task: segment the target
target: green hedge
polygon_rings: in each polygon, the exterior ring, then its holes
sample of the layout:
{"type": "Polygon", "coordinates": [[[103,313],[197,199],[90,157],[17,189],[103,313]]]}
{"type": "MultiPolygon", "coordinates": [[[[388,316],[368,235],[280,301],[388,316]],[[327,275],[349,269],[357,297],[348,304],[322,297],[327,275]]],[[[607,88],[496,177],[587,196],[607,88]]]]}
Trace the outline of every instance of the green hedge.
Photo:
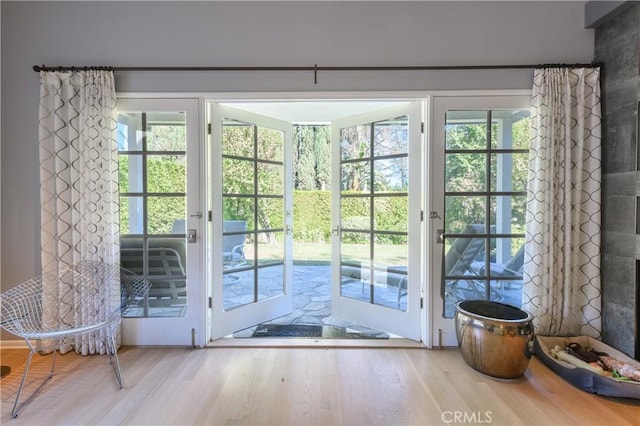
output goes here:
{"type": "MultiPolygon", "coordinates": [[[[294,232],[293,236],[295,241],[306,242],[329,242],[331,238],[331,191],[319,191],[294,191],[294,232]]],[[[376,230],[407,232],[407,199],[404,195],[397,197],[386,197],[376,198],[374,209],[375,215],[376,230]]],[[[342,207],[342,227],[347,229],[370,230],[369,211],[370,213],[369,198],[343,198],[342,207]]],[[[378,235],[377,244],[406,244],[406,238],[401,236],[387,235],[378,235]]],[[[343,234],[343,242],[348,243],[364,243],[366,234],[352,232],[343,234]]]]}
{"type": "MultiPolygon", "coordinates": [[[[313,190],[308,191],[300,190],[295,190],[293,196],[293,241],[314,243],[323,242],[329,242],[331,238],[331,191],[313,190]]],[[[375,205],[375,216],[376,230],[406,232],[407,206],[405,196],[376,198],[375,205]]],[[[343,198],[342,208],[343,228],[366,231],[370,229],[369,211],[369,197],[361,198],[343,198]]],[[[282,228],[282,208],[280,203],[271,202],[260,207],[260,228],[282,228]]],[[[235,200],[227,199],[225,203],[225,217],[229,219],[240,219],[251,217],[252,208],[246,203],[251,203],[250,199],[235,200]]],[[[406,244],[406,237],[390,235],[377,235],[377,244],[406,244]]],[[[367,234],[355,232],[343,232],[343,239],[344,243],[362,243],[366,241],[367,234]]],[[[254,228],[251,219],[248,224],[249,229],[254,228]]]]}
{"type": "Polygon", "coordinates": [[[293,196],[293,237],[294,241],[307,242],[328,242],[331,238],[331,195],[330,191],[314,190],[309,191],[295,190],[293,196]]]}
{"type": "MultiPolygon", "coordinates": [[[[294,240],[300,242],[324,243],[331,241],[331,192],[326,190],[295,190],[293,196],[294,240]]],[[[184,201],[181,197],[151,197],[147,200],[148,216],[148,233],[161,233],[170,232],[174,219],[186,217],[184,201]]],[[[376,198],[374,209],[377,230],[396,231],[406,231],[406,196],[376,198]]],[[[149,164],[149,176],[150,184],[156,192],[180,192],[183,187],[184,165],[178,162],[159,161],[149,164]],[[172,185],[166,182],[177,182],[172,185]]],[[[369,230],[369,197],[343,198],[342,207],[343,228],[365,230],[369,230]]],[[[274,199],[268,199],[261,205],[259,218],[260,228],[282,228],[282,201],[274,199]]],[[[252,218],[252,199],[227,199],[225,201],[225,218],[230,219],[252,218]]],[[[129,211],[127,199],[123,198],[121,202],[121,232],[126,233],[129,227],[129,211]]],[[[405,238],[391,235],[378,235],[377,244],[406,244],[405,238]]],[[[348,243],[364,243],[367,234],[352,232],[343,234],[343,242],[348,243]]],[[[127,162],[121,157],[120,166],[121,189],[127,189],[127,162]]],[[[253,229],[253,223],[248,223],[248,228],[253,229]]]]}

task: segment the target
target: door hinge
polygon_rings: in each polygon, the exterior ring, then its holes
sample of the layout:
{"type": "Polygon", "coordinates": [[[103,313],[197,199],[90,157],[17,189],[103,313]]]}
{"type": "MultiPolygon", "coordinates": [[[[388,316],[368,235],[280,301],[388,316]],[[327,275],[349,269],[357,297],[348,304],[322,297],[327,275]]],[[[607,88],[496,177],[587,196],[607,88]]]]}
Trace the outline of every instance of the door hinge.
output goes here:
{"type": "Polygon", "coordinates": [[[212,133],[212,127],[211,123],[208,123],[207,126],[207,131],[210,136],[212,133]]]}
{"type": "Polygon", "coordinates": [[[211,222],[212,220],[212,211],[208,211],[208,221],[211,222]]]}
{"type": "Polygon", "coordinates": [[[424,134],[424,122],[421,122],[421,133],[424,134]]]}
{"type": "Polygon", "coordinates": [[[420,299],[420,309],[423,309],[424,305],[424,299],[422,296],[420,299]]]}
{"type": "Polygon", "coordinates": [[[421,211],[420,214],[420,221],[424,221],[424,211],[421,211]]]}
{"type": "Polygon", "coordinates": [[[208,299],[208,307],[211,308],[212,308],[212,299],[210,296],[208,299]]]}

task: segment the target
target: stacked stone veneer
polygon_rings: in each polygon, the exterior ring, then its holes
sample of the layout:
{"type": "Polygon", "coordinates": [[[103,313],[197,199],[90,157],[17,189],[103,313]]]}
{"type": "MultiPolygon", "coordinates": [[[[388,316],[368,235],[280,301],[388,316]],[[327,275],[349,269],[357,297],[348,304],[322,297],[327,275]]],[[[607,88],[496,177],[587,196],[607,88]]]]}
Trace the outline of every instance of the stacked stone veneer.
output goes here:
{"type": "Polygon", "coordinates": [[[603,63],[602,81],[603,113],[603,217],[602,277],[603,301],[603,341],[640,360],[640,309],[639,305],[640,289],[640,160],[638,114],[640,99],[640,2],[628,2],[622,10],[598,26],[595,33],[595,61],[603,63]]]}

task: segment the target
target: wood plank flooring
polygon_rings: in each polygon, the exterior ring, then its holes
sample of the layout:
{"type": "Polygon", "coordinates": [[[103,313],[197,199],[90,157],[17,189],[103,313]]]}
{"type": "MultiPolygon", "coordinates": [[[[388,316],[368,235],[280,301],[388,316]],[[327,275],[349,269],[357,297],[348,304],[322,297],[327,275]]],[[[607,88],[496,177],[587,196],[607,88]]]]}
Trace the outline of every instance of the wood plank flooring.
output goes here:
{"type": "MultiPolygon", "coordinates": [[[[1,349],[2,364],[11,366],[12,372],[1,380],[2,425],[385,425],[491,424],[496,425],[640,425],[640,401],[600,397],[580,391],[561,379],[534,357],[525,376],[515,381],[498,380],[482,375],[466,365],[457,349],[432,350],[409,348],[329,348],[218,347],[197,350],[178,348],[124,348],[119,352],[126,388],[118,390],[107,356],[82,357],[72,354],[58,356],[56,374],[14,420],[9,416],[26,357],[25,350],[1,349]]],[[[49,369],[51,356],[35,356],[31,377],[44,377],[49,369]]],[[[31,380],[27,392],[37,386],[37,380],[31,380]]]]}

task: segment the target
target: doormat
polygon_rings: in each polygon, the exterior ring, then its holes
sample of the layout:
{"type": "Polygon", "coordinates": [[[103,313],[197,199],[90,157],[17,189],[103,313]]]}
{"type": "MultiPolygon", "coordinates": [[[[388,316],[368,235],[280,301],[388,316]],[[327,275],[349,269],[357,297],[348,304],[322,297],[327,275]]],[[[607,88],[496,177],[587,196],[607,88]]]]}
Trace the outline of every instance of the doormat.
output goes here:
{"type": "Polygon", "coordinates": [[[323,327],[316,325],[291,325],[269,324],[259,324],[253,333],[252,337],[322,337],[323,327]]]}
{"type": "Polygon", "coordinates": [[[292,324],[288,325],[276,324],[259,324],[251,333],[251,328],[239,331],[233,334],[234,338],[269,337],[276,337],[284,338],[288,337],[295,338],[313,338],[336,339],[390,339],[389,333],[370,329],[363,329],[359,330],[348,327],[343,327],[324,325],[310,325],[292,324]]]}

